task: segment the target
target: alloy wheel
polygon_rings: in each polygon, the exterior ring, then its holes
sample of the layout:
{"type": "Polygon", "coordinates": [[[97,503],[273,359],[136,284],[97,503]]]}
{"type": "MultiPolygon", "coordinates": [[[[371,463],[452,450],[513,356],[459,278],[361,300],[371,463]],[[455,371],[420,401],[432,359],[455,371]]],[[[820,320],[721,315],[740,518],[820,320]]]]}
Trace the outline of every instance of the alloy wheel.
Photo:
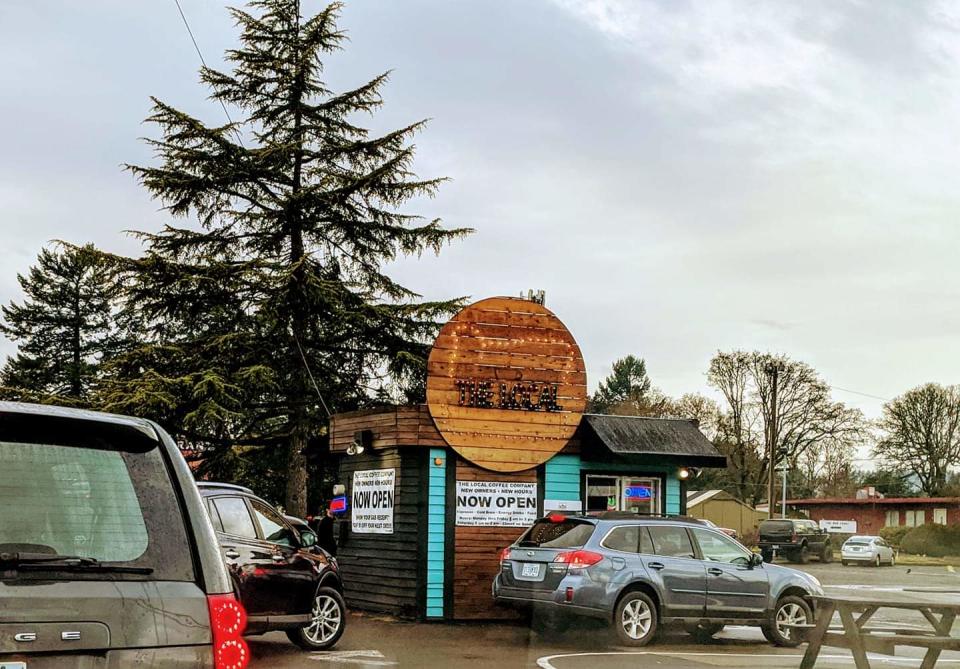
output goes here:
{"type": "Polygon", "coordinates": [[[803,625],[807,624],[807,612],[799,605],[789,601],[778,610],[776,618],[777,631],[786,639],[792,639],[797,630],[791,625],[803,625]]]}
{"type": "Polygon", "coordinates": [[[318,644],[325,644],[337,634],[343,621],[342,612],[338,603],[331,597],[325,594],[320,594],[315,598],[309,626],[304,628],[304,635],[312,642],[318,644]]]}
{"type": "Polygon", "coordinates": [[[644,637],[649,632],[652,621],[652,614],[646,602],[638,599],[627,603],[622,612],[621,624],[626,635],[632,639],[638,640],[644,637]]]}

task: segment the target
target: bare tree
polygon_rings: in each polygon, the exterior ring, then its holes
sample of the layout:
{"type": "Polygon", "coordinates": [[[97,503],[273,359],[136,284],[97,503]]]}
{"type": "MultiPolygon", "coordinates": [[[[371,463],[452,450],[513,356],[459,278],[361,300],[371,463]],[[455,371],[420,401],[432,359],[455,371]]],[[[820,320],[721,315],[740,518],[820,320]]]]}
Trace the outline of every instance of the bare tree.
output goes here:
{"type": "Polygon", "coordinates": [[[723,395],[727,406],[718,439],[718,448],[728,456],[729,468],[738,492],[755,503],[765,497],[765,484],[768,480],[768,469],[773,409],[771,377],[765,371],[770,363],[780,363],[776,412],[777,433],[774,437],[779,457],[793,463],[809,451],[816,451],[825,443],[836,442],[851,448],[865,437],[865,422],[860,412],[831,399],[829,387],[809,365],[786,357],[757,352],[734,351],[729,353],[720,352],[712,359],[707,381],[723,395]]]}
{"type": "Polygon", "coordinates": [[[890,465],[910,471],[916,475],[924,492],[930,495],[941,494],[948,482],[948,469],[960,459],[960,386],[943,386],[931,383],[908,391],[885,405],[880,423],[883,433],[875,448],[875,455],[890,465]]]}

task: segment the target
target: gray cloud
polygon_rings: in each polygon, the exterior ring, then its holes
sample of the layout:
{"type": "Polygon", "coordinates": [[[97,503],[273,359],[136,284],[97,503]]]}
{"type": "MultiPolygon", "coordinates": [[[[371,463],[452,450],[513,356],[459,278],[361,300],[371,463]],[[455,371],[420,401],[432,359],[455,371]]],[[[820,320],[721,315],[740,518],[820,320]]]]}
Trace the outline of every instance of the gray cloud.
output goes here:
{"type": "MultiPolygon", "coordinates": [[[[433,201],[415,203],[418,210],[479,232],[438,257],[395,262],[396,275],[427,296],[513,294],[530,287],[546,288],[549,304],[574,332],[584,350],[593,384],[607,372],[613,359],[631,352],[645,356],[655,383],[671,394],[703,389],[706,364],[718,348],[769,348],[809,361],[834,384],[888,398],[924,381],[955,382],[960,376],[960,320],[954,307],[960,270],[955,262],[960,94],[960,24],[951,3],[848,2],[792,3],[559,0],[521,3],[410,0],[400,3],[352,0],[342,16],[351,44],[328,63],[329,80],[340,90],[394,67],[384,110],[370,122],[380,130],[427,116],[434,120],[418,141],[420,173],[454,178],[433,201]]],[[[49,238],[89,241],[130,253],[138,248],[120,230],[157,227],[165,218],[119,164],[150,160],[138,138],[151,94],[216,123],[222,113],[196,84],[196,58],[173,4],[38,2],[19,0],[0,7],[0,75],[4,160],[0,160],[1,302],[18,296],[15,279],[49,238]]],[[[235,36],[227,14],[212,0],[186,0],[183,4],[209,61],[216,64],[235,36]]],[[[839,392],[838,396],[876,416],[880,402],[839,392]]]]}

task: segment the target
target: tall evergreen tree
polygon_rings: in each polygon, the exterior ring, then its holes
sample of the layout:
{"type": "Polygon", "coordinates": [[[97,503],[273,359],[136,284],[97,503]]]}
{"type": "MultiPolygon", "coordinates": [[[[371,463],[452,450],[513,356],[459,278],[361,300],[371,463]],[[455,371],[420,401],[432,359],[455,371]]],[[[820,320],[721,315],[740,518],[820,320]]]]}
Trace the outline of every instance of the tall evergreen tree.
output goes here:
{"type": "Polygon", "coordinates": [[[346,36],[335,25],[341,6],[335,2],[311,18],[302,18],[298,0],[256,0],[250,11],[230,10],[241,32],[239,48],[227,51],[231,72],[202,68],[201,79],[212,90],[212,98],[238,110],[237,122],[211,126],[156,99],[150,120],[160,128],[163,137],[149,140],[161,165],[129,167],[175,217],[197,217],[200,227],[168,227],[157,234],[144,234],[146,256],[128,264],[134,275],[130,302],[148,339],[115,363],[116,378],[104,399],[113,407],[159,416],[187,441],[215,447],[245,443],[285,446],[287,453],[286,509],[303,514],[306,502],[305,445],[325,429],[325,410],[315,394],[314,381],[331,411],[351,409],[385,393],[388,387],[415,385],[424,367],[427,345],[440,322],[459,305],[457,301],[427,302],[389,277],[382,266],[400,256],[431,251],[468,232],[400,211],[408,199],[433,195],[442,179],[419,179],[413,172],[413,137],[425,124],[421,121],[385,134],[373,134],[358,124],[359,117],[379,109],[386,73],[353,90],[336,93],[322,79],[322,57],[341,48],[346,36]]]}
{"type": "Polygon", "coordinates": [[[92,245],[65,248],[59,250],[43,249],[26,275],[17,275],[25,297],[24,302],[1,307],[0,332],[19,345],[16,355],[8,359],[0,374],[4,396],[16,399],[42,401],[56,400],[79,404],[87,402],[92,385],[97,381],[102,360],[113,351],[116,343],[116,329],[112,321],[119,287],[106,260],[92,245]]]}
{"type": "Polygon", "coordinates": [[[638,415],[645,413],[651,401],[651,382],[647,374],[645,360],[632,354],[613,362],[612,372],[598,387],[591,400],[591,410],[601,414],[611,412],[638,415]]]}

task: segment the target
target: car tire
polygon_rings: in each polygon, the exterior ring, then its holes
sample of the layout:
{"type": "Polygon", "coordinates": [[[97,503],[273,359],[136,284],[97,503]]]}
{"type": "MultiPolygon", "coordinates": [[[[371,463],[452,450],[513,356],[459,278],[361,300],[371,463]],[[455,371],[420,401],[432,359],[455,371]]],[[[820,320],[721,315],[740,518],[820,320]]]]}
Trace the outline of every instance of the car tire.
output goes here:
{"type": "Polygon", "coordinates": [[[722,631],[724,627],[724,623],[700,623],[698,624],[688,624],[684,626],[685,631],[699,642],[705,642],[711,640],[713,636],[722,631]]]}
{"type": "Polygon", "coordinates": [[[790,595],[779,598],[770,616],[769,622],[762,627],[762,631],[766,639],[774,645],[782,647],[795,647],[804,642],[807,636],[806,632],[795,630],[785,629],[781,626],[788,623],[814,624],[812,609],[802,597],[790,595]]]}
{"type": "Polygon", "coordinates": [[[773,562],[774,556],[772,551],[768,550],[764,550],[760,552],[762,558],[765,563],[769,563],[773,562]]]}
{"type": "Polygon", "coordinates": [[[896,566],[896,555],[892,554],[890,559],[889,566],[894,567],[896,566]]]}
{"type": "Polygon", "coordinates": [[[794,561],[800,564],[807,564],[809,560],[809,549],[807,545],[803,545],[794,555],[794,561]]]}
{"type": "Polygon", "coordinates": [[[309,651],[325,650],[334,646],[343,634],[346,624],[346,606],[342,597],[339,592],[332,588],[326,587],[319,587],[315,593],[311,612],[311,623],[304,627],[286,631],[290,641],[302,649],[309,651]]]}
{"type": "Polygon", "coordinates": [[[821,553],[820,560],[823,563],[831,563],[833,560],[833,550],[831,545],[828,542],[824,547],[821,553]]]}
{"type": "Polygon", "coordinates": [[[657,608],[652,598],[643,592],[635,591],[625,594],[619,601],[615,609],[612,624],[616,637],[621,644],[634,647],[645,646],[655,638],[658,630],[658,617],[657,608]]]}
{"type": "Polygon", "coordinates": [[[850,563],[846,560],[841,560],[842,567],[843,566],[849,566],[850,563]]]}
{"type": "Polygon", "coordinates": [[[881,555],[877,554],[876,559],[874,563],[874,567],[879,568],[881,565],[881,561],[880,556],[881,555]]]}

